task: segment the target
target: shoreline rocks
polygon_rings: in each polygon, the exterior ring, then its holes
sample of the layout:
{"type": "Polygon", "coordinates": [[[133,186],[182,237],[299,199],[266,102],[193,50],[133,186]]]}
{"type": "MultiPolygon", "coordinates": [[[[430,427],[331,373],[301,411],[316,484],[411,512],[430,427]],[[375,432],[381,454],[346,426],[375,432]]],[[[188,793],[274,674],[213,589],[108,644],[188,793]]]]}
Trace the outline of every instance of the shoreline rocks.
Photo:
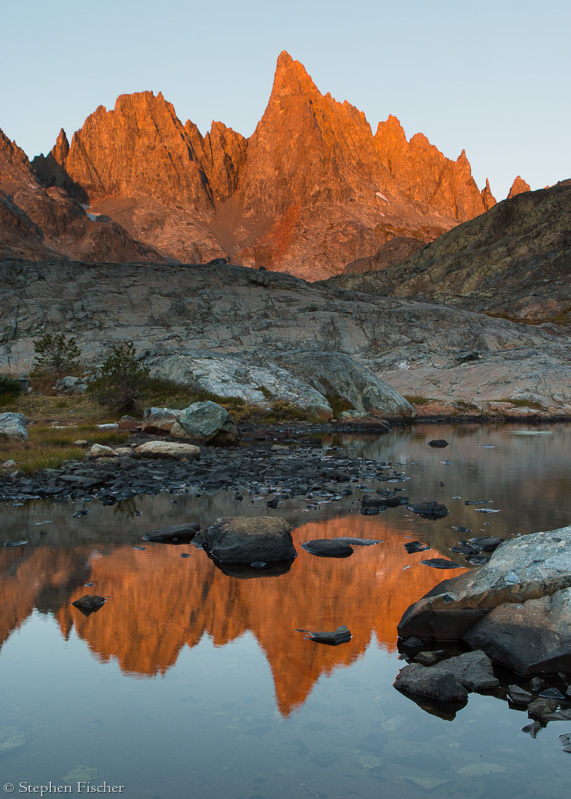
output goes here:
{"type": "Polygon", "coordinates": [[[444,581],[407,609],[398,626],[399,637],[452,642],[462,640],[471,646],[482,650],[494,660],[524,676],[538,674],[571,671],[571,526],[557,530],[530,534],[505,541],[493,553],[488,563],[457,577],[444,581]]]}

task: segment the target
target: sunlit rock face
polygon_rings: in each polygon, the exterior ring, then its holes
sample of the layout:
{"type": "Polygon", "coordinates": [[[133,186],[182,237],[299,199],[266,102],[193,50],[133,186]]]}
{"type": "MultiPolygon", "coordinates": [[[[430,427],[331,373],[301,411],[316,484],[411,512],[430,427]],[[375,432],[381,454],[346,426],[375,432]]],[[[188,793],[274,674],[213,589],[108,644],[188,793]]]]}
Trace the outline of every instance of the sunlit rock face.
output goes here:
{"type": "Polygon", "coordinates": [[[459,222],[483,212],[495,202],[488,185],[481,193],[474,182],[464,151],[455,162],[446,158],[419,133],[408,142],[395,116],[380,124],[374,137],[365,115],[350,104],[320,93],[303,66],[284,51],[279,57],[269,103],[253,135],[248,140],[218,121],[204,137],[193,122],[182,123],[164,96],[146,92],[120,96],[112,110],[99,107],[73,136],[70,144],[63,130],[49,156],[34,158],[34,168],[43,185],[58,186],[90,205],[89,213],[117,221],[131,236],[165,256],[187,263],[205,263],[220,256],[247,266],[272,268],[315,280],[340,272],[348,262],[369,255],[397,235],[427,243],[459,222]]]}

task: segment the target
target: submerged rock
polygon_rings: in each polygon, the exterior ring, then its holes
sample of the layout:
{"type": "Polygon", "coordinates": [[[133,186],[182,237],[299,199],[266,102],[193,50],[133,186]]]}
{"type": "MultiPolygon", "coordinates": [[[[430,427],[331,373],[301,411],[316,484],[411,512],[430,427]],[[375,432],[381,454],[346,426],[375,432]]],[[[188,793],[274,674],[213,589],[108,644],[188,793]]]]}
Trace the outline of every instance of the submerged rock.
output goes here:
{"type": "Polygon", "coordinates": [[[200,524],[193,522],[176,525],[164,526],[143,535],[143,539],[150,542],[180,544],[187,543],[193,539],[200,530],[200,524]]]}
{"type": "Polygon", "coordinates": [[[203,547],[213,558],[222,563],[250,564],[256,562],[271,563],[291,560],[297,557],[290,530],[290,526],[283,518],[262,516],[253,518],[239,516],[220,518],[202,534],[204,540],[203,547]]]}

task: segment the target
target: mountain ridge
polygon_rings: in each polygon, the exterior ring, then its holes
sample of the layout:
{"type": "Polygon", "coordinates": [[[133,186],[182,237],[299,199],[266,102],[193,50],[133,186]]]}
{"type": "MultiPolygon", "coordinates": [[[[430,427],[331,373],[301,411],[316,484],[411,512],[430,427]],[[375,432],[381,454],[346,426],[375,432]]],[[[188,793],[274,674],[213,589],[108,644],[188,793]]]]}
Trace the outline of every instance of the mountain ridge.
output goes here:
{"type": "MultiPolygon", "coordinates": [[[[495,203],[488,183],[481,192],[475,183],[464,150],[455,162],[447,158],[420,133],[407,140],[398,120],[391,116],[373,132],[364,114],[345,100],[343,104],[320,92],[303,66],[285,51],[280,54],[268,105],[249,140],[217,121],[204,137],[193,122],[182,123],[162,93],[143,92],[120,96],[112,110],[99,106],[69,141],[63,129],[49,155],[33,158],[33,172],[44,191],[59,188],[67,197],[88,206],[91,220],[114,222],[146,252],[153,251],[162,259],[187,263],[205,263],[218,257],[248,266],[275,269],[313,280],[340,273],[348,262],[368,255],[398,235],[427,243],[455,225],[486,210],[495,203]]],[[[104,260],[114,260],[111,246],[104,260]]],[[[115,260],[124,260],[125,253],[117,252],[115,260]]]]}

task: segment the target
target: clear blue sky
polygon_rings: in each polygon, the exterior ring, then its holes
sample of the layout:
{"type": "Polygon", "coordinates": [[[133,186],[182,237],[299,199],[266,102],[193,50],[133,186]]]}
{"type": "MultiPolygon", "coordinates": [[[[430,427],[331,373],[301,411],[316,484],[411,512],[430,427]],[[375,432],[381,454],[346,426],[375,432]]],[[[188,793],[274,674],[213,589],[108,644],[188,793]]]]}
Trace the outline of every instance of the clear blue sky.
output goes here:
{"type": "Polygon", "coordinates": [[[93,0],[3,0],[0,17],[2,24],[2,80],[0,86],[0,128],[31,156],[50,150],[62,126],[70,136],[100,104],[112,108],[119,94],[145,90],[162,91],[182,120],[191,119],[205,134],[214,118],[249,137],[268,103],[277,56],[283,48],[303,63],[319,89],[364,111],[373,129],[391,113],[399,117],[408,137],[421,130],[447,157],[456,158],[464,147],[480,188],[488,176],[497,199],[503,198],[518,173],[536,189],[571,176],[570,133],[571,127],[571,3],[567,0],[477,0],[413,0],[389,3],[384,0],[282,0],[281,4],[262,0],[199,0],[93,0]]]}

